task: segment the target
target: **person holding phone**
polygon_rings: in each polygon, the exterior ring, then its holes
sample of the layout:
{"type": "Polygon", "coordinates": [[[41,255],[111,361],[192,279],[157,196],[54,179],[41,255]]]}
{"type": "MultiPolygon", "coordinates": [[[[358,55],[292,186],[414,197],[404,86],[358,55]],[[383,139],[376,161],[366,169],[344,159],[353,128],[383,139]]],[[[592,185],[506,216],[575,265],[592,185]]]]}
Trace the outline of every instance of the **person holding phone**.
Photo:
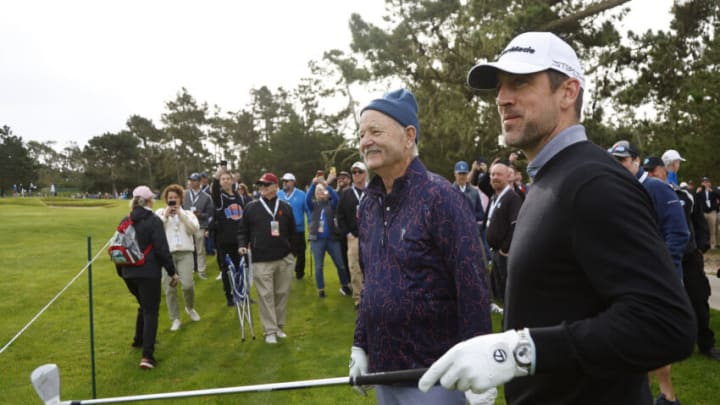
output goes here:
{"type": "Polygon", "coordinates": [[[217,259],[220,269],[227,306],[235,306],[231,288],[229,268],[225,261],[225,256],[229,255],[234,265],[239,268],[240,257],[238,250],[237,234],[239,233],[244,213],[244,201],[234,188],[232,175],[224,166],[220,166],[216,172],[211,187],[211,194],[215,208],[215,213],[213,221],[216,240],[217,259]]]}
{"type": "MultiPolygon", "coordinates": [[[[185,311],[193,321],[199,321],[200,317],[195,308],[195,303],[193,254],[194,248],[194,234],[199,228],[198,218],[190,211],[182,209],[181,202],[184,191],[181,185],[171,184],[165,188],[162,195],[168,207],[157,209],[156,214],[163,222],[170,252],[182,286],[185,305],[185,311]]],[[[177,289],[171,285],[172,278],[163,273],[162,284],[165,294],[168,311],[171,322],[171,331],[177,331],[181,325],[177,289]]]]}

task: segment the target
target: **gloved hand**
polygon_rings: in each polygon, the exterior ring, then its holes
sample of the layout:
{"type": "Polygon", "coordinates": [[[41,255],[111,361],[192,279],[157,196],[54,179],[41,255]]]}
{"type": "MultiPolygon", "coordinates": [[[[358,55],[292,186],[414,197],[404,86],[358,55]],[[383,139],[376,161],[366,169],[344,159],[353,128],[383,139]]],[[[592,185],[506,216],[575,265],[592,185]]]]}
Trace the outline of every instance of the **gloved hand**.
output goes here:
{"type": "Polygon", "coordinates": [[[491,388],[481,393],[475,393],[470,390],[466,391],[465,394],[466,399],[469,405],[494,405],[497,397],[497,388],[491,388]]]}
{"type": "Polygon", "coordinates": [[[525,344],[518,348],[518,354],[525,359],[529,357],[530,361],[527,367],[517,363],[514,351],[520,341],[520,335],[518,331],[512,330],[502,333],[490,334],[479,336],[457,344],[434,363],[418,382],[418,386],[421,391],[426,392],[439,381],[441,385],[447,389],[455,389],[463,391],[471,390],[476,393],[480,393],[489,389],[505,383],[518,376],[524,376],[530,374],[530,370],[534,370],[534,344],[526,328],[523,332],[526,336],[523,343],[528,343],[529,347],[525,344]]]}
{"type": "MultiPolygon", "coordinates": [[[[356,346],[352,346],[351,351],[349,367],[349,377],[356,377],[362,375],[367,374],[368,370],[368,362],[367,355],[363,349],[356,346]]],[[[362,395],[367,396],[367,391],[366,387],[355,385],[352,387],[362,395]]]]}

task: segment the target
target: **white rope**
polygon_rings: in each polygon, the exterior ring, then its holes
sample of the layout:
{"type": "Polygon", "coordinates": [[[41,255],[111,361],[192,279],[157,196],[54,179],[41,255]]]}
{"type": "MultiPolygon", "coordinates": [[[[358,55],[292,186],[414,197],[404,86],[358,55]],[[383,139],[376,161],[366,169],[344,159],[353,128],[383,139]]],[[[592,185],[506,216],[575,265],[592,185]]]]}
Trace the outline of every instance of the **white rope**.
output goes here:
{"type": "Polygon", "coordinates": [[[98,252],[96,256],[83,267],[80,271],[64,288],[41,309],[19,332],[4,346],[0,350],[0,355],[16,340],[49,308],[76,280],[80,277],[89,266],[96,261],[100,254],[104,252],[106,247],[108,247],[112,239],[111,237],[102,248],[98,252]]]}

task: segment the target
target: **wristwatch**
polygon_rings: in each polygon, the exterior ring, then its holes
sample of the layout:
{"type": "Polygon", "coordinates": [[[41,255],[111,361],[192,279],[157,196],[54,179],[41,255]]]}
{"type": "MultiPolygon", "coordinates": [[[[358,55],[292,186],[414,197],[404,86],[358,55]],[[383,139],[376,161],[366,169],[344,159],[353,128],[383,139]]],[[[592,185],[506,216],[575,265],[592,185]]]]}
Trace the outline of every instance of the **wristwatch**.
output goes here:
{"type": "Polygon", "coordinates": [[[519,339],[513,351],[513,354],[516,365],[523,375],[532,375],[534,372],[534,363],[535,358],[534,343],[529,333],[528,327],[517,331],[519,339]]]}

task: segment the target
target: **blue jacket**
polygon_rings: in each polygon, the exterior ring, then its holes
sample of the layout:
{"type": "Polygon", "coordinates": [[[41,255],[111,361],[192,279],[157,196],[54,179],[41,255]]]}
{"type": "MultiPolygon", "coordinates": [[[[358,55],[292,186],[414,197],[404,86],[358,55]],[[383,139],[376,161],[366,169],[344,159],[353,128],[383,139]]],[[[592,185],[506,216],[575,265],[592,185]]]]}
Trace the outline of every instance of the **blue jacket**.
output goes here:
{"type": "Polygon", "coordinates": [[[455,190],[447,180],[427,170],[419,159],[415,157],[404,175],[394,181],[392,192],[386,195],[382,179],[377,175],[370,183],[358,210],[359,247],[361,267],[364,273],[364,283],[354,338],[354,345],[363,348],[368,355],[368,371],[373,372],[428,367],[456,343],[491,331],[488,289],[477,226],[467,199],[455,190]]]}
{"type": "Polygon", "coordinates": [[[641,167],[636,175],[650,196],[655,208],[657,220],[660,232],[673,260],[678,275],[682,280],[682,259],[690,237],[690,233],[688,228],[682,203],[671,186],[656,178],[649,177],[641,167]]]}
{"type": "Polygon", "coordinates": [[[284,190],[279,190],[277,195],[280,199],[288,202],[292,207],[296,228],[296,232],[301,233],[305,233],[305,219],[307,214],[308,221],[311,214],[311,212],[306,203],[306,193],[296,187],[295,188],[289,199],[284,190]]]}
{"type": "Polygon", "coordinates": [[[308,224],[309,228],[308,240],[326,239],[330,238],[339,232],[337,228],[335,213],[339,199],[337,192],[330,186],[326,188],[330,196],[330,200],[324,201],[314,201],[314,197],[316,188],[316,184],[312,184],[306,195],[306,203],[311,212],[311,218],[308,224]],[[322,221],[323,229],[320,233],[319,225],[322,221]]]}

